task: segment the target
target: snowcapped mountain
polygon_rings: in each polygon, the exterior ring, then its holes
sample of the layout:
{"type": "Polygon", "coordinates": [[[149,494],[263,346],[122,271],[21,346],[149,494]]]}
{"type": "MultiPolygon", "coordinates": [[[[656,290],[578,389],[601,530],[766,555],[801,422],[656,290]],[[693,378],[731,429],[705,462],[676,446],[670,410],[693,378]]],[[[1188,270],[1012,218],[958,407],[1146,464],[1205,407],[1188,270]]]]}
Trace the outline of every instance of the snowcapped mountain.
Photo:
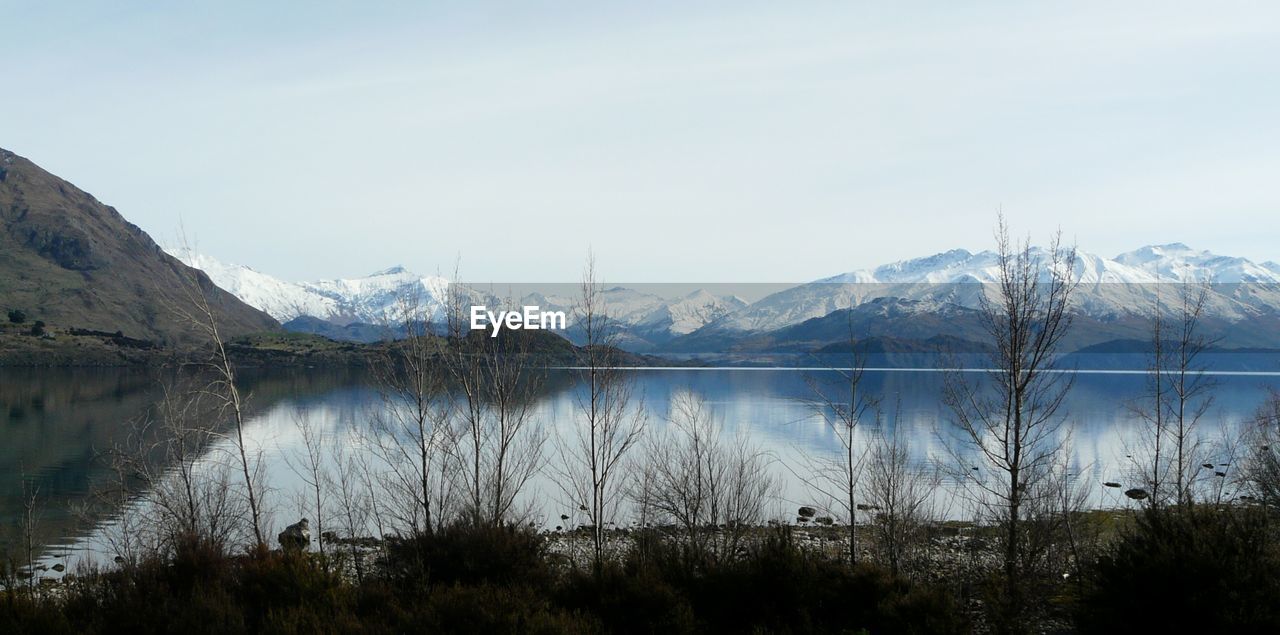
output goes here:
{"type": "Polygon", "coordinates": [[[339,325],[354,323],[378,324],[389,318],[394,320],[397,312],[397,303],[410,292],[417,292],[423,309],[433,320],[438,319],[450,284],[448,280],[434,276],[421,276],[399,267],[379,271],[364,277],[296,283],[282,280],[243,265],[223,263],[214,258],[188,249],[166,248],[169,253],[190,266],[204,271],[216,285],[228,291],[246,303],[267,313],[282,323],[304,316],[316,317],[339,325]]]}
{"type": "MultiPolygon", "coordinates": [[[[697,289],[681,297],[668,298],[652,293],[624,287],[612,287],[601,291],[600,297],[608,317],[626,329],[646,333],[651,336],[660,333],[670,336],[686,334],[747,305],[742,299],[731,295],[716,295],[704,289],[697,289]]],[[[532,293],[522,298],[521,303],[525,305],[536,305],[546,309],[563,311],[571,316],[578,298],[558,294],[546,295],[539,293],[532,293]]]]}
{"type": "Polygon", "coordinates": [[[395,320],[404,310],[400,305],[404,298],[413,297],[422,304],[415,312],[419,311],[431,321],[443,320],[443,310],[451,282],[439,276],[421,276],[398,265],[360,278],[325,280],[301,284],[309,291],[319,296],[333,300],[339,308],[339,313],[327,315],[307,314],[337,323],[350,322],[378,323],[387,319],[395,320]]]}
{"type": "MultiPolygon", "coordinates": [[[[301,317],[315,318],[334,325],[381,324],[389,318],[394,321],[400,310],[398,305],[408,292],[417,292],[422,312],[433,322],[443,321],[443,309],[451,283],[442,277],[419,275],[397,266],[362,277],[308,282],[287,282],[243,265],[229,264],[189,249],[169,248],[168,252],[189,265],[205,272],[218,285],[250,305],[263,310],[284,324],[301,317]]],[[[652,348],[653,343],[691,332],[728,313],[746,306],[743,300],[730,296],[717,296],[701,289],[674,299],[624,287],[612,287],[602,291],[601,296],[609,317],[621,326],[623,339],[638,349],[652,348]]],[[[522,298],[519,304],[572,314],[577,299],[565,293],[531,293],[522,298]]],[[[492,295],[466,288],[467,302],[495,307],[505,303],[492,295]]],[[[317,324],[305,321],[308,332],[317,331],[317,324]]]]}
{"type": "Polygon", "coordinates": [[[187,265],[205,272],[216,285],[234,295],[242,301],[267,313],[282,323],[302,315],[329,316],[341,313],[338,302],[333,298],[313,292],[301,284],[288,282],[260,272],[243,265],[225,263],[190,249],[165,247],[165,251],[187,265]]]}
{"type": "Polygon", "coordinates": [[[683,335],[694,331],[728,314],[746,307],[747,303],[739,297],[715,295],[703,289],[698,289],[685,296],[670,302],[666,302],[651,311],[637,322],[635,326],[651,331],[662,331],[675,335],[683,335]]]}
{"type": "Polygon", "coordinates": [[[1246,283],[1274,284],[1280,282],[1280,266],[1272,262],[1256,264],[1244,258],[1220,256],[1207,251],[1195,250],[1181,243],[1173,243],[1168,245],[1148,246],[1116,256],[1115,262],[1144,271],[1164,281],[1206,281],[1225,284],[1246,283]]]}
{"type": "MultiPolygon", "coordinates": [[[[819,337],[814,325],[797,330],[792,327],[851,308],[868,307],[851,316],[889,336],[914,326],[918,330],[971,319],[984,293],[993,293],[999,270],[996,253],[955,250],[851,272],[784,289],[751,303],[701,289],[685,294],[657,285],[636,288],[612,287],[600,292],[607,314],[620,328],[620,346],[639,352],[724,347],[748,337],[756,339],[819,337]]],[[[1183,282],[1212,282],[1205,313],[1222,328],[1248,320],[1255,325],[1280,323],[1280,265],[1214,254],[1177,244],[1148,246],[1110,258],[1078,251],[1073,272],[1079,284],[1073,298],[1075,312],[1095,325],[1095,331],[1108,337],[1144,338],[1149,318],[1160,304],[1174,301],[1183,282]]],[[[284,281],[241,265],[227,264],[188,250],[169,250],[172,255],[206,272],[217,285],[284,323],[304,315],[340,327],[378,324],[396,316],[396,304],[411,291],[419,294],[423,309],[433,321],[440,321],[450,282],[440,277],[423,277],[398,266],[362,277],[297,283],[284,281]]],[[[567,313],[570,325],[564,336],[577,343],[580,338],[573,325],[575,285],[558,285],[523,295],[518,304],[567,313]]],[[[469,304],[503,305],[495,296],[465,288],[469,304]]],[[[1047,263],[1049,253],[1036,247],[1031,255],[1047,263]]],[[[1266,327],[1254,335],[1266,335],[1276,329],[1266,327]]],[[[1249,346],[1271,340],[1246,339],[1249,346]]]]}
{"type": "MultiPolygon", "coordinates": [[[[1230,321],[1280,311],[1280,267],[1273,263],[1256,264],[1244,258],[1222,256],[1176,244],[1149,246],[1111,258],[1078,251],[1073,271],[1079,285],[1075,298],[1077,312],[1103,320],[1150,316],[1163,295],[1165,303],[1176,292],[1163,283],[1206,282],[1214,284],[1208,299],[1207,313],[1230,321]],[[1247,288],[1237,283],[1250,283],[1247,288]]],[[[975,253],[957,249],[933,255],[842,274],[780,291],[714,321],[705,329],[715,331],[759,332],[782,328],[881,298],[913,299],[916,312],[935,312],[950,304],[971,309],[979,306],[981,294],[995,291],[987,283],[995,282],[999,273],[997,255],[989,250],[975,253]]],[[[1042,248],[1033,248],[1033,257],[1047,263],[1049,254],[1042,248]]]]}
{"type": "MultiPolygon", "coordinates": [[[[624,287],[611,287],[600,291],[600,298],[609,318],[623,325],[633,325],[642,321],[653,312],[664,306],[668,301],[658,295],[624,287]]],[[[566,289],[561,292],[545,294],[538,292],[528,294],[521,298],[520,304],[528,306],[538,306],[545,310],[562,311],[571,316],[579,299],[566,289]]]]}
{"type": "MultiPolygon", "coordinates": [[[[1256,264],[1244,258],[1215,255],[1210,251],[1195,250],[1179,242],[1165,245],[1149,245],[1110,259],[1081,251],[1076,253],[1075,276],[1084,285],[1103,283],[1141,284],[1160,282],[1262,283],[1280,283],[1280,265],[1273,263],[1256,264]]],[[[998,273],[997,255],[991,251],[972,253],[962,248],[935,255],[883,265],[873,270],[861,270],[835,276],[819,282],[886,283],[941,283],[994,282],[998,273]]],[[[1036,247],[1031,250],[1034,257],[1047,262],[1049,255],[1045,249],[1036,247]]]]}

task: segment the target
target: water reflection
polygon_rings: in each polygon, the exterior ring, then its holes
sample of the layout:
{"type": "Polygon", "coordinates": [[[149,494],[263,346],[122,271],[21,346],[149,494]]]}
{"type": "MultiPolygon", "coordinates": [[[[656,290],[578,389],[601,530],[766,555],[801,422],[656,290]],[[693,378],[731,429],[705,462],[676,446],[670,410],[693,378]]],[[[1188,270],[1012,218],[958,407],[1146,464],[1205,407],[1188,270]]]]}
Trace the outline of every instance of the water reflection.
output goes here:
{"type": "MultiPolygon", "coordinates": [[[[61,542],[74,535],[82,520],[80,511],[111,476],[104,454],[113,448],[126,443],[137,422],[150,415],[154,404],[161,398],[162,371],[129,369],[0,369],[0,412],[6,417],[0,431],[0,554],[13,550],[21,538],[25,494],[36,494],[36,543],[61,542]]],[[[357,374],[341,372],[251,372],[243,374],[243,384],[251,396],[248,409],[256,419],[286,398],[298,403],[342,401],[343,389],[359,383],[357,374]]],[[[215,428],[219,423],[211,420],[208,425],[215,428]]]]}
{"type": "MultiPolygon", "coordinates": [[[[40,493],[40,542],[62,548],[88,546],[103,527],[84,529],[70,509],[89,500],[97,485],[109,476],[98,454],[123,440],[133,422],[146,415],[158,396],[156,373],[118,370],[7,370],[0,374],[0,409],[7,417],[0,435],[0,523],[0,549],[14,545],[22,513],[23,474],[40,493]]],[[[635,370],[637,404],[645,409],[653,426],[662,426],[672,399],[685,390],[704,398],[729,434],[742,434],[778,459],[775,469],[785,484],[777,509],[779,514],[811,496],[789,472],[807,455],[836,451],[838,442],[805,401],[813,396],[811,382],[836,379],[829,372],[745,369],[683,370],[635,370]]],[[[251,447],[262,452],[270,488],[267,505],[278,528],[305,514],[296,499],[303,480],[284,458],[302,451],[297,421],[304,417],[328,439],[350,444],[349,431],[365,425],[382,403],[375,388],[358,372],[307,371],[246,373],[243,381],[251,396],[247,434],[251,447]]],[[[1122,479],[1137,419],[1128,406],[1143,390],[1145,377],[1132,374],[1081,374],[1064,406],[1074,431],[1069,457],[1072,470],[1097,482],[1122,479]]],[[[868,371],[863,389],[883,397],[884,423],[897,421],[910,444],[914,461],[954,461],[943,445],[950,417],[941,399],[943,377],[933,372],[868,371]]],[[[1218,376],[1216,402],[1203,422],[1203,435],[1212,438],[1248,419],[1280,376],[1218,376]]],[[[537,423],[553,435],[579,418],[577,390],[570,371],[556,371],[536,406],[537,423]]],[[[546,470],[527,491],[548,519],[559,519],[557,491],[546,470]]],[[[865,441],[875,428],[869,425],[859,433],[865,441]]],[[[1096,504],[1114,504],[1102,498],[1100,487],[1096,504]]]]}

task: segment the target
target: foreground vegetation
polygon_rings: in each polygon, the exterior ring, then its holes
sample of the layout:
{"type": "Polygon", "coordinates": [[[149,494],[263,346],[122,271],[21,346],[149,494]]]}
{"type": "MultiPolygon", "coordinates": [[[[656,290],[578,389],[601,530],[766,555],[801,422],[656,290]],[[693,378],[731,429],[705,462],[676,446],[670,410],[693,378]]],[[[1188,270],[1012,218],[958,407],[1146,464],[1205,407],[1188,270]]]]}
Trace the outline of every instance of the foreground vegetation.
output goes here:
{"type": "Polygon", "coordinates": [[[615,632],[619,633],[768,632],[964,632],[965,620],[948,593],[895,577],[872,564],[853,567],[804,552],[795,545],[787,528],[778,528],[734,561],[711,565],[667,540],[637,539],[621,558],[598,569],[560,564],[546,552],[544,539],[528,529],[457,527],[389,544],[373,569],[356,576],[340,573],[342,557],[284,550],[231,556],[221,546],[200,540],[183,540],[170,554],[153,556],[106,571],[86,571],[57,586],[13,586],[0,595],[0,632],[160,633],[169,632],[615,632]]]}
{"type": "Polygon", "coordinates": [[[1026,596],[1038,598],[1041,607],[1010,622],[1000,614],[1000,577],[998,528],[969,527],[955,552],[980,564],[961,573],[944,566],[936,554],[916,561],[920,568],[893,575],[872,549],[864,561],[850,565],[838,548],[834,553],[812,548],[815,532],[786,526],[761,527],[736,557],[725,559],[694,547],[677,534],[655,530],[630,531],[617,555],[598,567],[556,551],[554,536],[572,539],[575,534],[543,534],[527,528],[456,525],[428,534],[346,549],[330,544],[328,555],[295,549],[233,553],[217,542],[191,537],[177,539],[170,550],[100,570],[84,568],[56,583],[28,584],[11,567],[0,597],[0,633],[333,632],[742,633],[1172,632],[1276,632],[1280,627],[1280,537],[1274,515],[1259,508],[1202,505],[1180,510],[1140,510],[1092,514],[1081,519],[1096,539],[1089,557],[1066,576],[1046,569],[1022,582],[1026,596]],[[357,567],[350,554],[366,553],[357,567]]]}

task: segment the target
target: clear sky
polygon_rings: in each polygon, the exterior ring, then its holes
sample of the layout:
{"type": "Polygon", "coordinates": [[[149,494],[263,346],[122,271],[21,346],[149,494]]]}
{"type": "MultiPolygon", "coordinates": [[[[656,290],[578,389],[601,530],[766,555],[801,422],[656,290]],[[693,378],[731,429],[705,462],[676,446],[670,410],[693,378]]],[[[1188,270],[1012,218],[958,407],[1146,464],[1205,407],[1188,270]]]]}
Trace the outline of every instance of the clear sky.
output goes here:
{"type": "Polygon", "coordinates": [[[449,271],[457,254],[470,280],[563,281],[577,278],[588,245],[595,247],[604,277],[619,281],[802,281],[956,247],[987,248],[997,208],[1003,208],[1015,230],[1040,238],[1059,226],[1085,250],[1110,256],[1145,244],[1176,242],[1258,260],[1280,260],[1280,4],[1215,2],[849,2],[601,3],[45,2],[0,0],[0,146],[22,154],[96,195],[165,243],[182,223],[203,252],[289,279],[355,276],[399,263],[422,272],[449,271]]]}

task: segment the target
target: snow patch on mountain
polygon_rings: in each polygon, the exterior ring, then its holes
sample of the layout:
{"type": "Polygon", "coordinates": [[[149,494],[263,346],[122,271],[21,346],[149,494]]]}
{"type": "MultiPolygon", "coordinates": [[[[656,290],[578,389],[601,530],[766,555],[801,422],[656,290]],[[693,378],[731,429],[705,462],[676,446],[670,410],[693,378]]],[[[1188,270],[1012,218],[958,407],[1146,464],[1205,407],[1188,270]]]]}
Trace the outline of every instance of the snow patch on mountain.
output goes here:
{"type": "Polygon", "coordinates": [[[313,282],[288,282],[243,265],[224,263],[212,257],[185,248],[166,248],[167,252],[185,263],[206,273],[215,284],[231,293],[246,303],[267,313],[282,323],[304,315],[320,318],[341,325],[359,322],[377,324],[389,320],[396,321],[402,318],[404,309],[400,305],[404,298],[416,298],[419,305],[415,311],[437,322],[442,316],[442,309],[450,284],[448,280],[437,276],[421,276],[398,266],[383,270],[360,278],[321,280],[313,282]]]}
{"type": "Polygon", "coordinates": [[[341,312],[338,301],[310,290],[302,285],[282,280],[243,265],[226,263],[188,248],[166,248],[165,251],[185,264],[202,271],[219,287],[229,292],[247,304],[265,312],[282,323],[302,315],[323,316],[335,315],[341,312]]]}
{"type": "MultiPolygon", "coordinates": [[[[342,326],[357,323],[377,324],[403,319],[405,297],[416,297],[418,307],[414,312],[434,322],[442,322],[451,282],[439,276],[421,276],[401,266],[392,267],[362,277],[300,282],[285,281],[242,265],[225,263],[192,250],[175,248],[166,250],[187,264],[203,271],[220,287],[283,323],[302,316],[314,317],[342,326]]],[[[702,289],[674,299],[625,287],[611,287],[600,291],[600,298],[609,318],[625,328],[633,328],[666,337],[688,333],[747,305],[740,298],[714,295],[702,289]]],[[[523,306],[538,306],[547,311],[563,311],[571,320],[578,298],[568,295],[531,293],[520,299],[523,306]]],[[[464,287],[464,302],[494,307],[505,303],[491,295],[464,287]]]]}
{"type": "Polygon", "coordinates": [[[1243,258],[1216,255],[1208,251],[1193,249],[1181,243],[1172,243],[1164,245],[1152,245],[1118,255],[1115,261],[1150,273],[1163,281],[1185,282],[1204,282],[1230,284],[1235,283],[1254,283],[1271,284],[1280,283],[1280,267],[1270,262],[1257,264],[1243,258]]]}
{"type": "MultiPolygon", "coordinates": [[[[626,335],[653,343],[699,331],[751,332],[778,329],[883,298],[908,300],[903,311],[940,314],[955,307],[977,308],[984,294],[993,293],[1000,269],[995,252],[956,250],[850,272],[789,288],[749,304],[737,297],[717,295],[701,289],[676,298],[625,287],[602,289],[600,298],[609,318],[626,330],[626,335]]],[[[1205,308],[1208,315],[1233,320],[1280,312],[1280,266],[1274,262],[1258,264],[1243,258],[1223,256],[1175,243],[1144,247],[1109,258],[1077,251],[1072,273],[1080,285],[1074,296],[1075,311],[1108,321],[1153,314],[1158,303],[1168,303],[1177,292],[1166,283],[1207,282],[1216,284],[1205,308]]],[[[228,264],[190,250],[168,249],[173,256],[207,273],[216,285],[283,322],[305,315],[344,325],[357,322],[376,324],[399,316],[399,304],[407,295],[418,295],[421,309],[434,321],[440,321],[451,282],[438,276],[421,276],[397,266],[362,277],[306,282],[287,282],[242,265],[228,264]]],[[[519,303],[567,313],[571,327],[577,298],[570,292],[558,293],[528,293],[519,303]]],[[[492,296],[464,289],[468,303],[496,306],[503,303],[492,296]]],[[[1033,247],[1031,256],[1044,264],[1051,259],[1047,250],[1033,247]]],[[[1050,274],[1042,266],[1042,280],[1050,274]]]]}
{"type": "MultiPolygon", "coordinates": [[[[1258,313],[1280,311],[1280,267],[1272,263],[1256,264],[1243,258],[1221,256],[1177,243],[1148,246],[1110,259],[1086,252],[1077,252],[1072,274],[1079,285],[1074,297],[1076,311],[1102,319],[1152,315],[1159,300],[1167,303],[1175,291],[1160,283],[1208,282],[1216,285],[1254,283],[1247,291],[1217,285],[1207,301],[1207,313],[1229,319],[1241,319],[1258,313]]],[[[988,251],[973,253],[961,248],[929,256],[887,264],[870,270],[853,271],[781,291],[718,319],[707,328],[731,331],[763,331],[785,327],[880,298],[891,297],[917,301],[913,306],[918,312],[937,312],[949,304],[972,308],[980,307],[982,295],[994,293],[993,283],[999,279],[998,254],[988,251]]],[[[1052,260],[1047,249],[1032,247],[1031,256],[1042,264],[1041,279],[1050,277],[1045,264],[1052,260]]]]}
{"type": "Polygon", "coordinates": [[[736,296],[719,296],[700,288],[685,296],[670,302],[666,302],[651,311],[637,322],[635,326],[652,331],[657,330],[664,331],[673,335],[683,335],[694,331],[730,313],[744,308],[748,303],[736,296]]]}

